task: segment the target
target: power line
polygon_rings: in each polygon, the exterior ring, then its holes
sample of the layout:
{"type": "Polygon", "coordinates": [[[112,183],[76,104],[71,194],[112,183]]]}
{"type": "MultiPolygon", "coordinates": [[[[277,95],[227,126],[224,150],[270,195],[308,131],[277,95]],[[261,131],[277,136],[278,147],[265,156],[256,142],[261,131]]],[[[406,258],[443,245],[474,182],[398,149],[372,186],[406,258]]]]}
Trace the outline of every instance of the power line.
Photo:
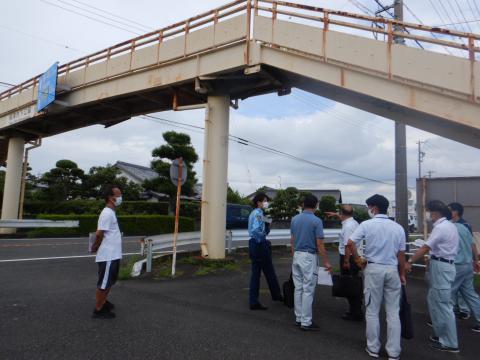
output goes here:
{"type": "Polygon", "coordinates": [[[147,32],[151,29],[146,29],[142,25],[142,28],[138,27],[138,26],[126,23],[122,21],[118,20],[115,19],[91,10],[86,9],[83,7],[75,5],[63,0],[55,0],[66,5],[80,10],[93,15],[102,17],[103,18],[110,21],[120,24],[120,25],[129,27],[133,29],[139,30],[143,32],[147,32]]]}
{"type": "MultiPolygon", "coordinates": [[[[229,140],[245,146],[249,146],[253,148],[284,157],[317,167],[328,170],[345,175],[365,180],[369,182],[373,182],[391,186],[394,186],[394,184],[380,180],[360,175],[347,171],[339,169],[302,158],[274,148],[266,146],[244,138],[233,135],[229,135],[229,140]]],[[[176,125],[180,124],[183,126],[192,128],[196,130],[200,129],[204,131],[204,127],[187,124],[180,123],[175,121],[162,118],[150,115],[143,115],[144,118],[159,120],[171,124],[176,125]]]]}
{"type": "Polygon", "coordinates": [[[98,22],[112,27],[118,29],[132,33],[137,35],[141,35],[141,34],[135,31],[130,30],[123,27],[112,24],[101,20],[79,12],[64,7],[57,4],[52,3],[46,0],[39,0],[42,2],[47,4],[64,10],[89,19],[98,22]]]}
{"type": "Polygon", "coordinates": [[[354,119],[349,118],[349,115],[332,107],[328,106],[328,104],[323,103],[319,101],[314,103],[313,100],[309,100],[307,96],[303,98],[299,95],[302,95],[293,93],[292,96],[305,104],[318,111],[321,111],[330,115],[337,119],[343,123],[353,126],[356,128],[365,129],[366,126],[373,127],[379,130],[384,131],[384,129],[372,122],[361,122],[354,119]],[[323,105],[323,107],[317,107],[317,105],[323,105]]]}
{"type": "Polygon", "coordinates": [[[49,39],[45,38],[19,30],[4,25],[0,25],[0,29],[1,28],[14,32],[18,33],[22,35],[36,39],[42,41],[46,43],[51,43],[49,44],[55,45],[62,48],[74,51],[80,51],[79,49],[73,48],[65,44],[63,44],[53,41],[49,39]]]}
{"type": "MultiPolygon", "coordinates": [[[[443,15],[442,15],[440,10],[438,10],[438,9],[435,2],[433,0],[429,0],[429,2],[431,6],[437,14],[439,18],[442,23],[446,23],[449,21],[444,20],[443,15]]],[[[458,38],[452,35],[451,36],[454,41],[458,38]]],[[[459,38],[462,42],[463,44],[463,38],[459,38]]],[[[453,23],[453,20],[452,22],[450,18],[450,22],[453,23]]],[[[442,5],[441,3],[440,5],[442,5]]],[[[448,16],[448,13],[447,14],[448,16]]]]}
{"type": "Polygon", "coordinates": [[[155,30],[154,28],[124,17],[115,14],[109,11],[104,10],[89,4],[76,0],[69,0],[75,2],[94,9],[110,15],[139,26],[145,29],[147,29],[147,31],[155,30]]]}
{"type": "MultiPolygon", "coordinates": [[[[477,12],[477,13],[480,17],[480,6],[479,6],[477,1],[472,0],[475,8],[477,12]]],[[[470,2],[469,3],[470,5],[470,2]]]]}
{"type": "Polygon", "coordinates": [[[16,85],[5,82],[0,81],[0,86],[8,87],[12,87],[16,85]]]}
{"type": "Polygon", "coordinates": [[[469,20],[464,22],[448,23],[444,24],[440,24],[434,25],[434,27],[451,26],[462,24],[471,23],[475,23],[480,22],[480,19],[476,19],[472,20],[469,20]]]}
{"type": "Polygon", "coordinates": [[[292,96],[302,103],[307,105],[314,109],[315,110],[323,112],[333,116],[333,117],[337,119],[343,124],[349,125],[355,128],[357,128],[361,127],[361,125],[355,122],[350,121],[350,119],[344,118],[338,116],[334,113],[332,113],[333,109],[323,108],[318,107],[314,104],[308,100],[303,98],[296,94],[292,94],[292,96]]]}
{"type": "Polygon", "coordinates": [[[347,0],[351,3],[358,9],[362,12],[368,15],[374,15],[374,13],[367,7],[358,1],[356,0],[347,0]]]}
{"type": "MultiPolygon", "coordinates": [[[[438,0],[438,2],[441,7],[446,14],[447,17],[449,22],[452,23],[458,22],[454,20],[453,20],[446,8],[442,0],[438,0]]],[[[458,29],[455,25],[454,29],[458,31],[463,31],[462,29],[458,29]]],[[[459,38],[463,40],[461,41],[464,42],[464,40],[463,38],[459,38]]],[[[432,3],[432,0],[429,1],[432,3]]]]}
{"type": "MultiPolygon", "coordinates": [[[[413,12],[404,0],[404,6],[410,14],[411,14],[413,18],[421,24],[423,25],[424,24],[422,20],[413,12]]],[[[449,55],[453,55],[453,54],[448,47],[444,46],[443,47],[449,55]]],[[[434,32],[431,32],[432,36],[436,39],[440,39],[439,38],[434,32]]]]}
{"type": "Polygon", "coordinates": [[[470,33],[473,33],[473,31],[469,24],[468,22],[467,24],[467,20],[463,11],[458,1],[459,0],[455,0],[455,2],[458,8],[460,15],[462,16],[466,26],[470,33]]]}
{"type": "MultiPolygon", "coordinates": [[[[373,0],[381,9],[393,18],[395,18],[394,14],[393,14],[388,11],[390,9],[386,7],[379,1],[381,0],[373,0]]],[[[415,43],[422,49],[424,49],[424,47],[418,40],[414,40],[415,43]]],[[[403,28],[403,31],[407,33],[408,34],[410,34],[410,32],[407,28],[403,28]]]]}

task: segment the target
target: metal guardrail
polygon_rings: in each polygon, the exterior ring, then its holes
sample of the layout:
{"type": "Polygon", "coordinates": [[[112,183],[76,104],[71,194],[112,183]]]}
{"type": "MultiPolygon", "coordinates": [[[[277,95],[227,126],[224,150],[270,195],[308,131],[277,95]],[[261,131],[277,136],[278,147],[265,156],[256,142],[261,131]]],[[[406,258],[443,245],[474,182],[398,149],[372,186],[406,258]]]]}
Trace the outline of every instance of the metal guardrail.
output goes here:
{"type": "Polygon", "coordinates": [[[7,219],[5,220],[0,220],[0,228],[72,228],[79,227],[79,221],[77,220],[51,221],[53,220],[28,219],[22,219],[24,220],[16,219],[7,219]]]}
{"type": "MultiPolygon", "coordinates": [[[[410,257],[414,255],[416,250],[417,250],[421,247],[414,242],[409,242],[407,243],[409,251],[405,253],[408,257],[410,257]]],[[[417,262],[418,263],[413,263],[412,266],[415,267],[425,268],[425,270],[427,266],[426,263],[422,264],[417,262]]],[[[426,256],[426,259],[429,259],[429,256],[426,256]]]]}
{"type": "MultiPolygon", "coordinates": [[[[85,69],[89,66],[104,60],[108,62],[111,58],[125,54],[130,54],[130,64],[135,50],[151,44],[160,44],[170,38],[187,34],[193,29],[203,27],[210,24],[216,25],[219,21],[239,13],[246,13],[246,34],[243,38],[234,40],[245,42],[245,63],[248,64],[249,50],[249,45],[251,38],[251,29],[254,24],[252,10],[255,16],[262,12],[270,13],[274,21],[280,14],[291,18],[309,20],[323,24],[324,33],[328,31],[331,25],[385,35],[389,44],[393,44],[393,38],[398,37],[467,51],[472,65],[476,62],[475,54],[480,52],[480,47],[476,44],[480,39],[480,35],[450,30],[445,28],[427,26],[390,19],[346,12],[282,1],[262,0],[237,0],[212,10],[171,25],[134,38],[88,55],[59,66],[58,75],[67,75],[74,70],[85,69]],[[443,40],[439,37],[452,36],[452,41],[443,40]],[[407,30],[422,32],[422,36],[410,33],[407,30]],[[367,24],[358,24],[359,20],[367,24]],[[385,28],[377,27],[381,23],[385,28]]],[[[30,79],[5,91],[0,92],[0,101],[8,98],[25,90],[38,86],[40,74],[30,79]]],[[[155,66],[159,66],[163,63],[159,61],[155,66]]],[[[115,76],[121,76],[126,73],[119,73],[115,76]]],[[[232,43],[221,44],[226,47],[232,43]]],[[[130,66],[128,73],[133,71],[130,66]]],[[[188,57],[186,53],[181,58],[188,57]]],[[[216,46],[208,50],[215,50],[216,46]]],[[[188,54],[194,56],[198,54],[188,54]]]]}
{"type": "MultiPolygon", "coordinates": [[[[165,234],[161,235],[148,237],[143,240],[141,250],[141,254],[146,255],[147,272],[151,272],[152,267],[153,255],[159,252],[164,252],[165,250],[173,247],[173,234],[165,234]]],[[[225,241],[227,251],[230,253],[233,248],[246,247],[250,238],[247,230],[230,230],[226,232],[225,241]]],[[[273,229],[270,233],[267,238],[274,245],[290,245],[290,229],[273,229]]],[[[200,232],[188,232],[186,233],[179,233],[177,241],[177,247],[192,245],[200,245],[200,232]]],[[[341,230],[339,229],[324,229],[325,239],[325,243],[334,243],[338,242],[338,236],[341,230]]]]}

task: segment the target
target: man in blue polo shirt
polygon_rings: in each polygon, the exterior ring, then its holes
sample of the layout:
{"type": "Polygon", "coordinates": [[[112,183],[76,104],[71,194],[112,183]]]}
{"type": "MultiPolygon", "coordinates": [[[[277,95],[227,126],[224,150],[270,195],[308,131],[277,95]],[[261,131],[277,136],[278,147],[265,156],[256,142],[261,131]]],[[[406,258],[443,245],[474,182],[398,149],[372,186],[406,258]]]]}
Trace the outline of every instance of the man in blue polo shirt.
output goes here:
{"type": "Polygon", "coordinates": [[[291,228],[291,244],[293,259],[292,270],[292,274],[295,287],[294,308],[296,319],[296,325],[305,331],[314,330],[318,330],[318,326],[312,322],[312,307],[317,280],[318,254],[322,257],[324,266],[328,272],[332,270],[323,243],[324,236],[323,229],[323,222],[313,214],[318,203],[318,199],[312,195],[306,195],[303,203],[304,211],[292,219],[291,228]]]}

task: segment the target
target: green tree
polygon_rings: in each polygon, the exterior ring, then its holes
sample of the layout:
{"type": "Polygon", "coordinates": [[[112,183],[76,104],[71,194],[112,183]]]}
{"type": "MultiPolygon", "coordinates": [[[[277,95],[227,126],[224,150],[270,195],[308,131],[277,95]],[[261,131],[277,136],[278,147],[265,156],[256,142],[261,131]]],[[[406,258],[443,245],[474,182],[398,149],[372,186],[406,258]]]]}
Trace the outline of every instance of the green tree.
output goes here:
{"type": "Polygon", "coordinates": [[[325,219],[325,213],[328,212],[336,212],[337,210],[336,202],[336,198],[332,196],[328,195],[322,197],[319,203],[319,216],[323,219],[325,219]]]}
{"type": "Polygon", "coordinates": [[[154,159],[151,163],[151,168],[157,172],[159,176],[152,180],[145,181],[143,185],[145,189],[151,190],[169,195],[170,199],[171,209],[175,208],[175,200],[177,188],[170,180],[169,174],[171,162],[181,156],[187,168],[187,178],[186,182],[182,187],[182,195],[190,196],[194,195],[194,186],[197,181],[195,172],[192,167],[198,160],[198,156],[191,142],[190,136],[186,134],[170,131],[162,134],[166,144],[154,149],[152,152],[154,159]]]}
{"type": "Polygon", "coordinates": [[[238,191],[233,189],[229,186],[228,185],[227,192],[227,202],[233,204],[251,205],[250,204],[250,200],[246,198],[243,197],[238,191]]]}
{"type": "Polygon", "coordinates": [[[93,198],[98,199],[102,198],[102,193],[103,189],[106,185],[113,184],[119,186],[122,191],[123,200],[138,200],[140,194],[143,190],[142,186],[130,181],[125,177],[119,177],[120,170],[109,164],[104,167],[94,167],[90,168],[89,173],[84,176],[82,187],[82,197],[87,198],[93,198]]]}
{"type": "Polygon", "coordinates": [[[45,196],[45,200],[56,201],[70,200],[81,196],[82,192],[82,181],[84,177],[84,171],[78,167],[76,163],[70,160],[60,160],[56,162],[56,167],[47,172],[41,177],[40,181],[48,186],[46,189],[42,190],[43,195],[45,196]]]}
{"type": "Polygon", "coordinates": [[[353,216],[356,221],[360,223],[366,220],[370,219],[370,215],[369,217],[368,212],[366,209],[362,209],[356,208],[355,207],[353,216]]]}
{"type": "Polygon", "coordinates": [[[297,188],[293,187],[289,187],[285,189],[278,191],[275,198],[272,202],[270,213],[274,219],[279,220],[289,220],[298,213],[298,209],[300,204],[300,196],[301,194],[297,188]]]}
{"type": "Polygon", "coordinates": [[[140,200],[140,195],[143,191],[144,190],[142,186],[133,182],[134,181],[130,181],[125,177],[118,177],[114,182],[115,185],[119,186],[122,192],[122,194],[123,200],[130,201],[135,201],[140,200]]]}

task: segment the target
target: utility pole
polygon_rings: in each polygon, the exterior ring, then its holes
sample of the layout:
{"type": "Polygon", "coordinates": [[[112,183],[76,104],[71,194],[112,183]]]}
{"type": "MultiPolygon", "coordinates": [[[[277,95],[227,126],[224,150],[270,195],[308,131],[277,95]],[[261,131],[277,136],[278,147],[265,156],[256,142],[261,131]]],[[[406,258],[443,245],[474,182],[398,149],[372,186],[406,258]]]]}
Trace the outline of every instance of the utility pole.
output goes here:
{"type": "Polygon", "coordinates": [[[432,178],[432,174],[436,171],[433,171],[429,170],[428,172],[427,170],[428,177],[431,178],[432,178]]]}
{"type": "MultiPolygon", "coordinates": [[[[395,216],[396,222],[402,226],[408,235],[408,194],[407,171],[406,131],[406,125],[403,123],[395,122],[395,180],[396,214],[395,216]]],[[[394,9],[394,18],[397,20],[403,21],[403,0],[395,0],[393,5],[394,9]]],[[[393,41],[397,44],[405,44],[404,38],[395,36],[393,41]]],[[[400,26],[396,25],[394,28],[396,32],[402,32],[404,29],[400,26]]]]}
{"type": "Polygon", "coordinates": [[[417,143],[418,147],[418,178],[420,179],[422,176],[421,169],[421,165],[426,154],[421,149],[421,145],[426,142],[424,141],[420,141],[420,139],[417,143]]]}

